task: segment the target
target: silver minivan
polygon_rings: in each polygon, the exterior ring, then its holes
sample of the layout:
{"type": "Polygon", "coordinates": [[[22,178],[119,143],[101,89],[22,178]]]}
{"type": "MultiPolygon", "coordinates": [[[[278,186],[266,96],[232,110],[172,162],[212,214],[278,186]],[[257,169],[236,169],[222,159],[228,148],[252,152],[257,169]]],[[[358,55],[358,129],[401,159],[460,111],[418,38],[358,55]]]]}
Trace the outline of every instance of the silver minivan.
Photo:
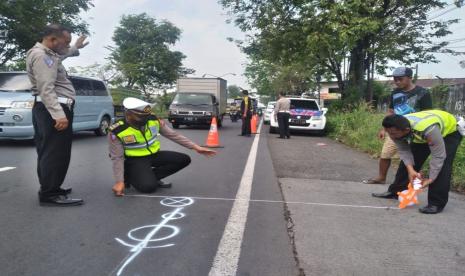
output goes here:
{"type": "MultiPolygon", "coordinates": [[[[31,93],[31,84],[26,72],[0,72],[0,139],[32,139],[34,135],[34,131],[32,123],[32,109],[34,102],[34,98],[31,93]]],[[[74,110],[73,132],[88,130],[94,131],[96,135],[101,136],[106,135],[108,126],[112,123],[114,115],[113,101],[105,84],[100,80],[74,76],[69,77],[76,91],[76,100],[74,110]]]]}

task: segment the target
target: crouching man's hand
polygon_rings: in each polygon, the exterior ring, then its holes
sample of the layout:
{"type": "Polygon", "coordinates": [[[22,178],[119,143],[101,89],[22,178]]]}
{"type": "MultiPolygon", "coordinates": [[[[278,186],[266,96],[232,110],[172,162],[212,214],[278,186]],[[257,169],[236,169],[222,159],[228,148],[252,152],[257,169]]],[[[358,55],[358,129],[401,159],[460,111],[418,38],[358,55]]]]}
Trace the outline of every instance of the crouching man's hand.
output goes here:
{"type": "Polygon", "coordinates": [[[216,155],[217,152],[208,148],[203,147],[196,145],[193,149],[198,153],[208,157],[212,157],[212,156],[216,155]]]}
{"type": "Polygon", "coordinates": [[[125,187],[124,182],[117,182],[112,188],[113,193],[114,191],[115,196],[123,196],[124,194],[124,189],[125,187]]]}

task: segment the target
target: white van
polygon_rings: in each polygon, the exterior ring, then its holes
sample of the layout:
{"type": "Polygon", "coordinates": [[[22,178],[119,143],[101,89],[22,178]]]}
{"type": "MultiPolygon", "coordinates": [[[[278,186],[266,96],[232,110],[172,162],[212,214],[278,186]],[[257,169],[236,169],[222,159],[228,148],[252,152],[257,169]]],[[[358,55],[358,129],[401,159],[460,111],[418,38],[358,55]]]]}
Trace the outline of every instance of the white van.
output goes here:
{"type": "MultiPolygon", "coordinates": [[[[34,135],[34,131],[32,123],[32,110],[34,99],[31,93],[32,84],[30,82],[26,72],[0,72],[0,139],[32,139],[34,135]]],[[[73,132],[88,130],[94,131],[96,135],[102,136],[107,134],[107,129],[113,120],[114,114],[113,102],[107,88],[104,83],[100,80],[75,76],[69,77],[76,91],[76,100],[74,109],[73,132]]]]}

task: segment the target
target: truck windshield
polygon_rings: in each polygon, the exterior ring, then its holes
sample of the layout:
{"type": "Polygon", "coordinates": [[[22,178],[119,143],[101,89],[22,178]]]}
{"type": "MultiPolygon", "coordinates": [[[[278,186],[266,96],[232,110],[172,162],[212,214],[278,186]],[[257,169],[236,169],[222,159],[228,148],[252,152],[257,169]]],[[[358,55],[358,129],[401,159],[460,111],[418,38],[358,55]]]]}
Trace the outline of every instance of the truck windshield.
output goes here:
{"type": "Polygon", "coordinates": [[[315,110],[319,110],[318,106],[316,102],[312,100],[297,100],[291,99],[291,109],[298,109],[315,110]]]}
{"type": "Polygon", "coordinates": [[[0,92],[30,92],[32,86],[27,75],[23,73],[0,73],[0,92]]]}
{"type": "Polygon", "coordinates": [[[172,103],[180,105],[184,104],[197,105],[211,105],[212,103],[212,96],[208,94],[196,94],[178,93],[175,97],[172,103]]]}

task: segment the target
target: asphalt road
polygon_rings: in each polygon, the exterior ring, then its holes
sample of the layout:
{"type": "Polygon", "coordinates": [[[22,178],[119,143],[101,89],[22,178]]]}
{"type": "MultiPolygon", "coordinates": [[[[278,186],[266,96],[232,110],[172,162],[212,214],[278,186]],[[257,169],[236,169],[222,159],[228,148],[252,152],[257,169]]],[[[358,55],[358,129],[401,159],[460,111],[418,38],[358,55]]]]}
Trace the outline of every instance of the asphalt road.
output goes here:
{"type": "MultiPolygon", "coordinates": [[[[226,118],[226,124],[220,131],[220,142],[224,145],[216,157],[208,159],[163,139],[162,148],[189,153],[193,161],[189,167],[167,179],[173,183],[173,188],[160,191],[150,197],[138,197],[137,191],[130,191],[126,197],[116,198],[110,193],[113,182],[110,161],[108,157],[106,140],[91,133],[80,133],[75,135],[71,163],[64,187],[73,187],[73,196],[84,198],[85,206],[63,208],[53,207],[40,207],[37,199],[36,154],[33,146],[23,142],[0,142],[0,168],[12,167],[16,169],[0,172],[0,238],[1,252],[0,259],[1,275],[209,275],[230,214],[254,138],[239,137],[240,123],[230,123],[226,118]]],[[[266,139],[260,139],[258,146],[251,198],[279,201],[278,203],[250,202],[245,230],[240,242],[240,258],[236,267],[237,275],[298,275],[283,213],[282,195],[274,175],[266,139]]],[[[206,140],[208,129],[180,128],[180,132],[201,144],[206,140]]]]}
{"type": "MultiPolygon", "coordinates": [[[[220,132],[220,142],[224,145],[216,157],[208,159],[163,139],[162,148],[189,153],[193,161],[190,166],[167,179],[174,187],[145,197],[132,190],[123,198],[115,198],[110,191],[113,184],[105,139],[96,137],[91,133],[79,133],[74,136],[71,166],[64,187],[73,187],[73,196],[85,198],[86,205],[66,208],[40,207],[37,200],[36,154],[33,146],[23,142],[0,142],[0,257],[1,275],[273,275],[465,275],[465,196],[452,193],[444,213],[432,216],[420,214],[415,206],[399,211],[397,201],[372,198],[369,194],[387,189],[387,185],[363,185],[360,180],[373,175],[377,169],[377,161],[325,137],[295,135],[289,140],[276,139],[264,125],[261,134],[251,138],[239,137],[240,123],[231,123],[228,119],[220,132]]],[[[205,141],[209,129],[181,128],[180,132],[200,144],[205,141]]],[[[421,205],[426,203],[425,192],[420,197],[421,205]]]]}

